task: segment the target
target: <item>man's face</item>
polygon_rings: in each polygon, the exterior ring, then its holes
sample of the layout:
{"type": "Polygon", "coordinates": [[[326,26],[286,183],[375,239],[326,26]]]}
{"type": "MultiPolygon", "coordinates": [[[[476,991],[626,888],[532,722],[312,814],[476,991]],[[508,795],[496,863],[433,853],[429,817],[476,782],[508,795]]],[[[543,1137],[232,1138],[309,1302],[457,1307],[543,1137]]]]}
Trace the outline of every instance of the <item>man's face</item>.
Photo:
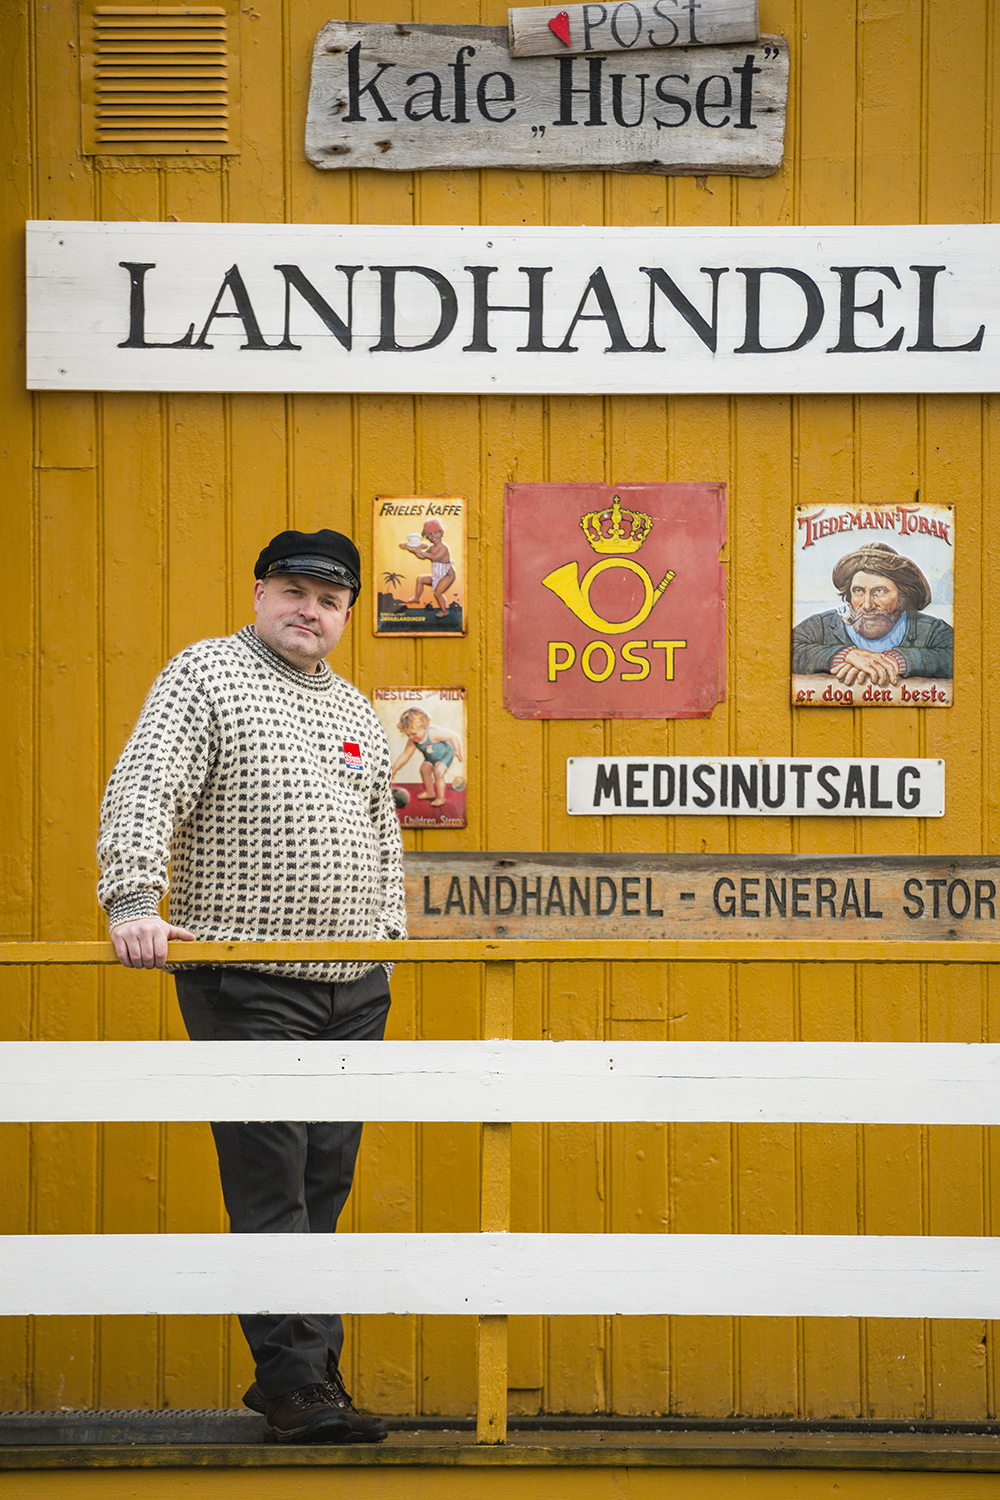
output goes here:
{"type": "Polygon", "coordinates": [[[891,631],[902,613],[898,589],[889,578],[860,571],[853,576],[850,589],[851,623],[857,632],[867,638],[875,640],[882,638],[891,631]]]}
{"type": "Polygon", "coordinates": [[[350,616],[350,591],[347,587],[307,575],[280,574],[256,582],[254,592],[256,617],[254,629],[256,635],[291,666],[303,672],[314,672],[323,658],[336,647],[350,616]]]}

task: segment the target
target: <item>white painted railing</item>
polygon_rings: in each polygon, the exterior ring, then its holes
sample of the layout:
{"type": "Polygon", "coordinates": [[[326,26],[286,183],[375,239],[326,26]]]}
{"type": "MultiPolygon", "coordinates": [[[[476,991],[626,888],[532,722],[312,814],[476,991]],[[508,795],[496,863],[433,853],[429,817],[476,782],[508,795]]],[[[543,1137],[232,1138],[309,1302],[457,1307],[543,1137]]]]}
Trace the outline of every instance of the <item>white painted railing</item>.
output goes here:
{"type": "Polygon", "coordinates": [[[1000,1124],[1000,1044],[791,1042],[507,1041],[262,1042],[0,1042],[0,1118],[9,1121],[184,1121],[266,1119],[357,1119],[369,1121],[578,1122],[696,1121],[903,1124],[1000,1124]]]}
{"type": "MultiPolygon", "coordinates": [[[[67,1121],[352,1118],[374,1121],[674,1121],[1000,1124],[1000,1046],[990,1044],[388,1041],[304,1046],[293,1042],[193,1043],[0,1043],[0,1096],[7,1121],[67,1121]]],[[[0,1240],[0,1313],[223,1313],[255,1308],[376,1313],[575,1314],[593,1313],[958,1317],[1000,1317],[1000,1242],[983,1238],[696,1235],[379,1234],[339,1237],[123,1235],[5,1237],[0,1240]]]]}
{"type": "Polygon", "coordinates": [[[1000,1318],[1000,1241],[973,1237],[525,1234],[487,1232],[478,1234],[218,1235],[83,1235],[11,1237],[0,1241],[0,1314],[188,1314],[274,1312],[519,1315],[707,1315],[938,1318],[1000,1318]]]}
{"type": "MultiPolygon", "coordinates": [[[[1000,1242],[986,1237],[512,1234],[508,1222],[510,1121],[686,1121],[989,1125],[1000,1123],[1000,1046],[991,1044],[742,1042],[538,1042],[502,1041],[299,1043],[32,1042],[0,1044],[0,1118],[10,1121],[337,1119],[484,1122],[481,1234],[0,1236],[0,1314],[230,1313],[248,1310],[366,1313],[476,1314],[480,1317],[480,1441],[502,1441],[506,1430],[506,1316],[513,1314],[633,1314],[1000,1318],[1000,1242]]],[[[487,1028],[510,1026],[514,968],[497,951],[487,956],[487,1028]]]]}

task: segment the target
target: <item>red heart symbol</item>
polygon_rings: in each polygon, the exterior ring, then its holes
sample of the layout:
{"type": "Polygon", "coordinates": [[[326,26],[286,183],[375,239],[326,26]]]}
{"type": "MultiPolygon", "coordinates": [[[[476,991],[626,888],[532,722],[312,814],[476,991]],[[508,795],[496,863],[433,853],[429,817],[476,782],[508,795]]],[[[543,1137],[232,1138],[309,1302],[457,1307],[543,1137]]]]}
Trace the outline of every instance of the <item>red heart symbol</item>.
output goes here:
{"type": "Polygon", "coordinates": [[[565,46],[570,46],[569,16],[566,10],[560,12],[548,22],[549,28],[557,38],[563,42],[565,46]]]}

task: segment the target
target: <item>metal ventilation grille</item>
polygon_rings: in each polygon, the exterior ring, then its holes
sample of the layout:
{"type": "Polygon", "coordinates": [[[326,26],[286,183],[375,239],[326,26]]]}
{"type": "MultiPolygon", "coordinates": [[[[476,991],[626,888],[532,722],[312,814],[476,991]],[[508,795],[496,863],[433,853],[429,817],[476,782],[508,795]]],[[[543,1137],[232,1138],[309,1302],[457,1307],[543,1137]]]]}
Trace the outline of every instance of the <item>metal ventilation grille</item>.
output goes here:
{"type": "Polygon", "coordinates": [[[208,6],[86,6],[81,52],[83,74],[84,152],[88,154],[231,154],[237,150],[233,100],[237,98],[238,64],[228,33],[235,25],[231,3],[208,6]]]}

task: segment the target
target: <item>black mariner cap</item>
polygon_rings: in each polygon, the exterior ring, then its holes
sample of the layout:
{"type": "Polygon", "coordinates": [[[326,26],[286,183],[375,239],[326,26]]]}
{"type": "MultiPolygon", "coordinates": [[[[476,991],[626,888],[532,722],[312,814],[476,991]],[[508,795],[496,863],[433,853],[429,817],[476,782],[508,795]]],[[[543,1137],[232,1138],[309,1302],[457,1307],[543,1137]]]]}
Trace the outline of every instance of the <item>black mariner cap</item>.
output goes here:
{"type": "Polygon", "coordinates": [[[352,606],[360,592],[361,562],[358,549],[348,537],[338,532],[325,529],[314,533],[286,530],[275,536],[261,552],[254,569],[255,578],[259,580],[279,574],[301,574],[318,577],[350,588],[352,606]]]}

